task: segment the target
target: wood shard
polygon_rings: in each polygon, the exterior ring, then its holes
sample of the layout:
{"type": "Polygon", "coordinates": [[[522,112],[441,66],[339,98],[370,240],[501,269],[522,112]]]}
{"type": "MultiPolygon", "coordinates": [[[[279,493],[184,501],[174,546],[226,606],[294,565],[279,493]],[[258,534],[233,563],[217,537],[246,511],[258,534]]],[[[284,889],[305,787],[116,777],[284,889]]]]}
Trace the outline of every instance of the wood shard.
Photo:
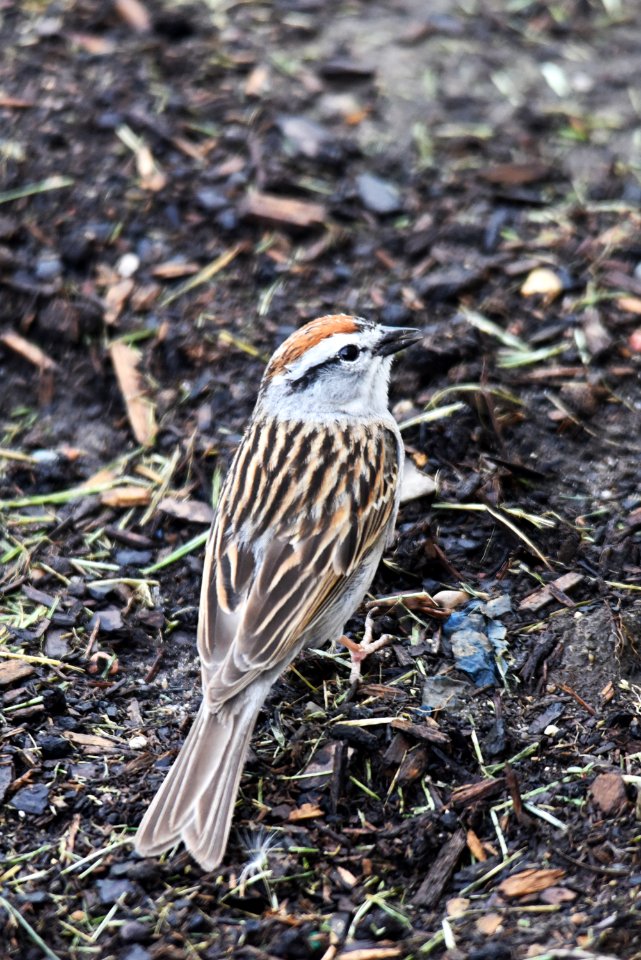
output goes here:
{"type": "Polygon", "coordinates": [[[484,780],[477,783],[463,785],[453,791],[450,799],[452,804],[456,808],[463,808],[471,805],[477,802],[495,797],[503,791],[505,784],[505,778],[497,778],[495,779],[484,780]]]}
{"type": "Polygon", "coordinates": [[[525,597],[519,604],[519,610],[528,610],[535,612],[561,596],[582,582],[584,578],[582,574],[571,572],[560,577],[525,597]]]}
{"type": "Polygon", "coordinates": [[[49,357],[37,346],[31,343],[21,336],[13,331],[8,331],[0,335],[0,341],[7,347],[17,353],[30,363],[35,366],[41,371],[50,371],[57,369],[57,364],[49,357]]]}
{"type": "Polygon", "coordinates": [[[322,204],[283,196],[268,194],[255,191],[250,191],[245,198],[241,208],[244,216],[253,219],[266,221],[283,226],[288,226],[303,229],[321,225],[326,222],[328,216],[326,207],[322,204]]]}
{"type": "Polygon", "coordinates": [[[428,720],[421,724],[411,722],[398,717],[392,721],[391,726],[395,729],[421,740],[442,745],[450,744],[450,739],[447,734],[440,730],[434,721],[428,720]]]}
{"type": "Polygon", "coordinates": [[[84,753],[91,754],[100,754],[121,752],[121,748],[118,744],[107,738],[97,735],[87,734],[71,731],[66,731],[62,735],[72,743],[81,748],[84,753]]]}
{"type": "Polygon", "coordinates": [[[191,522],[205,524],[210,524],[214,516],[214,510],[210,505],[202,501],[194,500],[183,500],[173,497],[165,497],[159,502],[158,507],[160,511],[171,516],[191,522]]]}
{"type": "Polygon", "coordinates": [[[142,446],[149,446],[153,444],[156,433],[155,412],[153,404],[145,397],[145,387],[143,378],[137,367],[139,355],[132,347],[122,341],[115,341],[110,345],[109,350],[121,393],[125,403],[128,418],[135,438],[142,446]]]}
{"type": "Polygon", "coordinates": [[[467,847],[465,830],[459,829],[443,846],[439,852],[434,863],[411,901],[418,906],[431,907],[436,904],[456,867],[462,853],[467,847]]]}
{"type": "Polygon", "coordinates": [[[0,686],[6,686],[12,683],[23,680],[31,676],[35,671],[34,667],[19,660],[10,660],[0,664],[0,686]]]}
{"type": "Polygon", "coordinates": [[[615,817],[621,814],[628,804],[625,783],[621,775],[617,772],[609,772],[597,776],[590,787],[590,793],[594,802],[606,817],[615,817]]]}

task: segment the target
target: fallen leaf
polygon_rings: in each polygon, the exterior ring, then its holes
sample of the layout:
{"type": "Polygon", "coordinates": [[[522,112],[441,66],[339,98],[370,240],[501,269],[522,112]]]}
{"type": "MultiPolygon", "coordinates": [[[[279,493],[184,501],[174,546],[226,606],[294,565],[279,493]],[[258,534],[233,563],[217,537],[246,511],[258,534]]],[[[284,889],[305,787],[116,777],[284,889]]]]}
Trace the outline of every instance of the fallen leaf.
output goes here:
{"type": "Polygon", "coordinates": [[[115,341],[110,344],[109,350],[119,385],[126,407],[129,421],[136,440],[143,446],[149,446],[154,443],[156,432],[155,413],[154,406],[145,396],[144,381],[137,367],[139,356],[138,352],[122,341],[115,341]]]}
{"type": "Polygon", "coordinates": [[[553,886],[565,876],[565,870],[559,868],[553,869],[544,869],[530,868],[506,878],[498,887],[499,891],[507,897],[520,897],[539,892],[553,886]]]}

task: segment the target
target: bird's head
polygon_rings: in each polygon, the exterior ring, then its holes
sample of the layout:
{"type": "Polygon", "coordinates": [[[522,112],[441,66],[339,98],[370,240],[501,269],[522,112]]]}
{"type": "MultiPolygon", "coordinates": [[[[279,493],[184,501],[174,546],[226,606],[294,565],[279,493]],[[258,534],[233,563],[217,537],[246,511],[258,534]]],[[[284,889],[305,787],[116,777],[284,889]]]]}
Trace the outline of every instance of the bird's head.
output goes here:
{"type": "Polygon", "coordinates": [[[269,413],[283,417],[311,417],[354,416],[360,418],[387,413],[389,377],[394,354],[420,339],[421,333],[414,329],[383,326],[361,318],[340,314],[321,317],[308,323],[289,336],[273,355],[265,371],[259,395],[259,406],[269,413]]]}

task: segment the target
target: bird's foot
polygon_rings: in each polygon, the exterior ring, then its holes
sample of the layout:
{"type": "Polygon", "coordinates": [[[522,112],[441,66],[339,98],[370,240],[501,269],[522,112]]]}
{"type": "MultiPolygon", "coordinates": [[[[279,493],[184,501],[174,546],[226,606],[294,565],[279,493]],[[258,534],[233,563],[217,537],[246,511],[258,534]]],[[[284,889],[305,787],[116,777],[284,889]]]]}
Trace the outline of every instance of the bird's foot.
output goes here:
{"type": "Polygon", "coordinates": [[[367,614],[363,638],[360,643],[343,636],[338,641],[350,651],[351,663],[350,684],[355,687],[361,679],[361,664],[370,654],[382,648],[395,638],[389,634],[384,634],[376,640],[373,639],[374,616],[375,608],[367,614]]]}

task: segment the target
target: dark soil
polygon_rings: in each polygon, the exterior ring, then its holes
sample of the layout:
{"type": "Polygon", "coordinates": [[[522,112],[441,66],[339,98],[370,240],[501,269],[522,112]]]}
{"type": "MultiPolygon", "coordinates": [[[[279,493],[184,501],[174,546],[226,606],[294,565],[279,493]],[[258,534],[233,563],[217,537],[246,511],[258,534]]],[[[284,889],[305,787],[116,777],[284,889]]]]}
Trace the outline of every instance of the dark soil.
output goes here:
{"type": "MultiPolygon", "coordinates": [[[[412,958],[641,957],[641,724],[641,168],[638,75],[641,40],[638,4],[573,0],[556,3],[277,0],[273,4],[0,0],[0,564],[0,956],[79,958],[412,958]],[[402,505],[397,540],[372,587],[374,598],[464,588],[488,606],[458,608],[467,647],[420,597],[380,609],[375,621],[394,641],[367,661],[363,685],[351,693],[345,650],[309,651],[278,683],[257,725],[224,865],[205,875],[181,848],[159,860],[140,860],[129,839],[185,735],[200,698],[195,641],[202,549],[212,499],[252,407],[264,360],[291,330],[316,315],[340,310],[423,329],[424,337],[397,364],[391,400],[408,448],[416,467],[437,478],[438,493],[402,505]],[[116,377],[116,341],[138,351],[147,411],[155,411],[155,439],[136,423],[137,392],[116,377]],[[508,628],[499,655],[487,653],[478,632],[500,636],[508,628]]],[[[365,610],[349,624],[355,639],[362,635],[365,610]]]]}

